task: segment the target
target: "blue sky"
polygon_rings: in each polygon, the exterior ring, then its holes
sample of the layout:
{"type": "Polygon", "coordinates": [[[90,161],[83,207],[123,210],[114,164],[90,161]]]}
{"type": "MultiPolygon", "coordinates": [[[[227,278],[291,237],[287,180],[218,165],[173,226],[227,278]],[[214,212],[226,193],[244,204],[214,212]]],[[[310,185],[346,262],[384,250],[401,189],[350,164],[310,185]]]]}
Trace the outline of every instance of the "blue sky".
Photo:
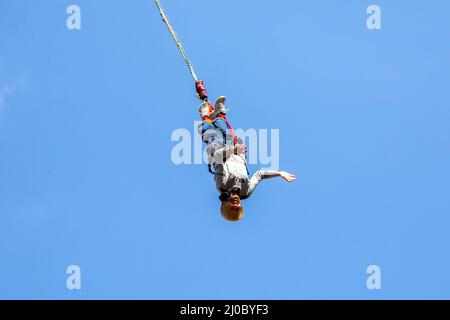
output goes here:
{"type": "Polygon", "coordinates": [[[231,121],[237,128],[280,129],[280,167],[298,175],[295,185],[279,180],[264,181],[245,204],[246,218],[235,225],[222,220],[214,184],[204,165],[175,166],[170,159],[172,133],[177,128],[191,129],[198,106],[189,74],[151,0],[121,1],[42,1],[8,0],[0,2],[0,298],[83,299],[259,299],[387,299],[450,298],[450,118],[449,1],[380,1],[351,0],[343,1],[246,1],[168,0],[162,1],[200,77],[204,79],[211,96],[228,95],[231,121]],[[82,271],[82,291],[66,290],[66,266],[78,264],[82,271]],[[82,7],[82,30],[69,31],[66,27],[66,9],[72,3],[82,7]],[[382,290],[372,292],[366,288],[366,266],[379,265],[382,271],[382,290]],[[382,7],[382,30],[368,31],[366,9],[372,3],[382,7]]]}

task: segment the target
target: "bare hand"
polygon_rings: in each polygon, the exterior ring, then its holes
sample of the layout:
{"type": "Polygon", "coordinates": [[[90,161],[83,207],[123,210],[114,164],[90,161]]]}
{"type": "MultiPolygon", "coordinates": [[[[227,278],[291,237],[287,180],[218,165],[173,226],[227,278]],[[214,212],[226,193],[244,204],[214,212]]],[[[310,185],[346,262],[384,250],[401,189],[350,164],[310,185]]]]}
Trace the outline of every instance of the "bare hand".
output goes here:
{"type": "Polygon", "coordinates": [[[238,154],[244,154],[246,153],[246,149],[247,149],[246,145],[242,144],[237,144],[235,147],[235,153],[238,154]]]}
{"type": "Polygon", "coordinates": [[[279,173],[282,178],[289,182],[292,182],[296,180],[296,176],[290,173],[283,171],[282,171],[279,173]]]}

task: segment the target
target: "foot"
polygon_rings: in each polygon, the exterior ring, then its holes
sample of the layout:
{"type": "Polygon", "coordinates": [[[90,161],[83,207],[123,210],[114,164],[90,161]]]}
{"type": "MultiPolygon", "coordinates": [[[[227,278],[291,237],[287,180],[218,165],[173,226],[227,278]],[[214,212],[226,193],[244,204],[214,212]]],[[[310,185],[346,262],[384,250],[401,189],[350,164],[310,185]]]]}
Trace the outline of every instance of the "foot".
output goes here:
{"type": "Polygon", "coordinates": [[[226,97],[224,96],[220,96],[216,101],[214,111],[212,115],[213,119],[214,118],[221,114],[226,114],[229,109],[226,109],[224,104],[226,99],[226,97]]]}
{"type": "Polygon", "coordinates": [[[212,114],[212,108],[209,103],[205,101],[205,102],[202,103],[199,108],[199,114],[202,119],[209,118],[211,118],[212,114]]]}

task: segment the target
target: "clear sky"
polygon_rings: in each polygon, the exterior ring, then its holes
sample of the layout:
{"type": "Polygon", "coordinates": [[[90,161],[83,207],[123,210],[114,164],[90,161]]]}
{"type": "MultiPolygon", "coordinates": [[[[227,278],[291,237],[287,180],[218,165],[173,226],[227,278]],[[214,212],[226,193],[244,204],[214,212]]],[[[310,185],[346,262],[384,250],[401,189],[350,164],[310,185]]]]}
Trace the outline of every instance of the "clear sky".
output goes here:
{"type": "Polygon", "coordinates": [[[245,220],[233,224],[221,219],[213,179],[204,165],[173,165],[171,133],[178,128],[192,129],[198,106],[190,76],[152,1],[60,0],[1,0],[0,11],[0,298],[228,299],[255,298],[286,299],[323,298],[347,299],[450,298],[450,19],[450,2],[445,0],[374,0],[260,1],[220,0],[162,1],[200,77],[205,80],[211,96],[227,95],[230,110],[229,119],[236,128],[280,129],[280,168],[296,173],[298,180],[290,185],[280,179],[264,181],[245,204],[245,220]],[[82,290],[66,290],[66,267],[73,264],[81,267],[82,290]],[[377,264],[382,270],[382,290],[366,289],[366,267],[377,264]],[[368,30],[366,9],[372,3],[382,7],[382,30],[368,30]],[[81,6],[81,30],[66,29],[66,9],[71,3],[81,6]]]}

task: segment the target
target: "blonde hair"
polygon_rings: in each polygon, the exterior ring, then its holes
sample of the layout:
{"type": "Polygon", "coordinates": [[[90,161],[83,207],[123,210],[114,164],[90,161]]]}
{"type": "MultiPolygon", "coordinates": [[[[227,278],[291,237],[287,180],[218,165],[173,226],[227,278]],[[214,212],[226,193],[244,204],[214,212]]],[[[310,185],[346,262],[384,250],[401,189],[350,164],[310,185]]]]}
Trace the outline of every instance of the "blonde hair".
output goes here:
{"type": "Polygon", "coordinates": [[[234,222],[238,221],[242,219],[244,215],[244,211],[242,205],[240,206],[239,210],[232,210],[230,206],[228,206],[226,200],[221,203],[220,211],[223,218],[227,220],[227,221],[234,222]]]}

